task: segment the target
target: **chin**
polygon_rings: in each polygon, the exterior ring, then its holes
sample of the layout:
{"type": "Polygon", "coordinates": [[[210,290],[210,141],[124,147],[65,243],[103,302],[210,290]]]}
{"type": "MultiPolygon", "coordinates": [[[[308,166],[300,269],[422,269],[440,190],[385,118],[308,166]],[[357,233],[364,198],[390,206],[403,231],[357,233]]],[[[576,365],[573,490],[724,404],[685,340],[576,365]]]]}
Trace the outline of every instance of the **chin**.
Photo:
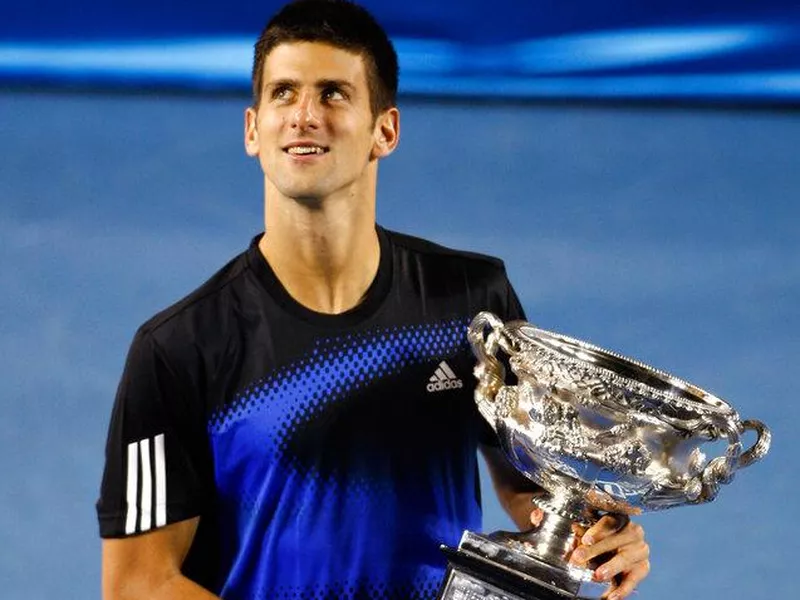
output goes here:
{"type": "Polygon", "coordinates": [[[274,185],[278,192],[284,197],[308,204],[312,204],[316,202],[320,202],[326,198],[339,192],[346,186],[337,181],[322,181],[319,177],[307,180],[297,180],[280,182],[284,185],[274,185]]]}
{"type": "Polygon", "coordinates": [[[320,185],[319,181],[312,182],[303,182],[304,184],[297,182],[293,185],[280,186],[279,190],[283,196],[299,201],[308,202],[320,201],[334,194],[342,188],[336,185],[330,185],[331,181],[324,185],[320,185]]]}
{"type": "Polygon", "coordinates": [[[309,205],[319,204],[325,196],[324,192],[320,190],[311,188],[288,188],[279,190],[282,196],[302,204],[309,205]]]}
{"type": "Polygon", "coordinates": [[[324,196],[326,192],[317,182],[307,182],[291,181],[280,185],[276,182],[274,186],[281,195],[288,198],[297,199],[309,199],[320,198],[324,196]]]}

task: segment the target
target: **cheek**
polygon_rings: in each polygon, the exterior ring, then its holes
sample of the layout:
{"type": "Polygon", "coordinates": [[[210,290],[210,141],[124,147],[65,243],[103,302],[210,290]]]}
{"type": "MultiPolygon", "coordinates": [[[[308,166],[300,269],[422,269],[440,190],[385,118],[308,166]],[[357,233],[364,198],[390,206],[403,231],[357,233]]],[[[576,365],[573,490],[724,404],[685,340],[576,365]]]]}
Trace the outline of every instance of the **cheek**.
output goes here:
{"type": "Polygon", "coordinates": [[[283,125],[285,119],[279,115],[271,114],[262,116],[259,120],[259,130],[260,138],[265,141],[276,141],[283,125]]]}

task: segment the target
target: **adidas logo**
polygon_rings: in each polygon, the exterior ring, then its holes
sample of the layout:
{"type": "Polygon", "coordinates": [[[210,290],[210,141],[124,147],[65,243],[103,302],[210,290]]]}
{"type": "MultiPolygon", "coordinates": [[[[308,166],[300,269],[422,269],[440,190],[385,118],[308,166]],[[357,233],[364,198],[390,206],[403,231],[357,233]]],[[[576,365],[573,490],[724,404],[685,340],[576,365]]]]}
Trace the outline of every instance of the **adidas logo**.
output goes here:
{"type": "Polygon", "coordinates": [[[455,374],[446,362],[442,361],[438,366],[434,374],[431,376],[426,388],[428,392],[435,392],[452,389],[458,389],[463,387],[463,382],[455,374]]]}

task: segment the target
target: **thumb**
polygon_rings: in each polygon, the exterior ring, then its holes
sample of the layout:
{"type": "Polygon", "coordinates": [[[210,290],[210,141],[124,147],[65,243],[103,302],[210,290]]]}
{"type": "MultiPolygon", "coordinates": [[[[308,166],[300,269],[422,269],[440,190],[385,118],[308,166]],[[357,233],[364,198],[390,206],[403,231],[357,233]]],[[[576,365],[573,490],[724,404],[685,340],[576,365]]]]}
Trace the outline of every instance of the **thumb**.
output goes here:
{"type": "Polygon", "coordinates": [[[530,519],[531,523],[534,527],[538,527],[542,522],[544,517],[544,513],[542,509],[535,507],[530,514],[530,519]]]}

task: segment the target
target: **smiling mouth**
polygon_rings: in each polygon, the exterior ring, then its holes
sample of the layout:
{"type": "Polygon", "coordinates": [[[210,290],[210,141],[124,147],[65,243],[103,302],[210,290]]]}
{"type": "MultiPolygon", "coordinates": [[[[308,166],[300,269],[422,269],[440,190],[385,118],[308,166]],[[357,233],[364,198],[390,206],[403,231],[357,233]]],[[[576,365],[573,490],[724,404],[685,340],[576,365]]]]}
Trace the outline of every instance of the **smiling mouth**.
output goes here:
{"type": "Polygon", "coordinates": [[[313,145],[305,145],[301,146],[293,146],[282,149],[283,151],[293,156],[323,155],[329,151],[329,148],[323,146],[313,145]]]}

